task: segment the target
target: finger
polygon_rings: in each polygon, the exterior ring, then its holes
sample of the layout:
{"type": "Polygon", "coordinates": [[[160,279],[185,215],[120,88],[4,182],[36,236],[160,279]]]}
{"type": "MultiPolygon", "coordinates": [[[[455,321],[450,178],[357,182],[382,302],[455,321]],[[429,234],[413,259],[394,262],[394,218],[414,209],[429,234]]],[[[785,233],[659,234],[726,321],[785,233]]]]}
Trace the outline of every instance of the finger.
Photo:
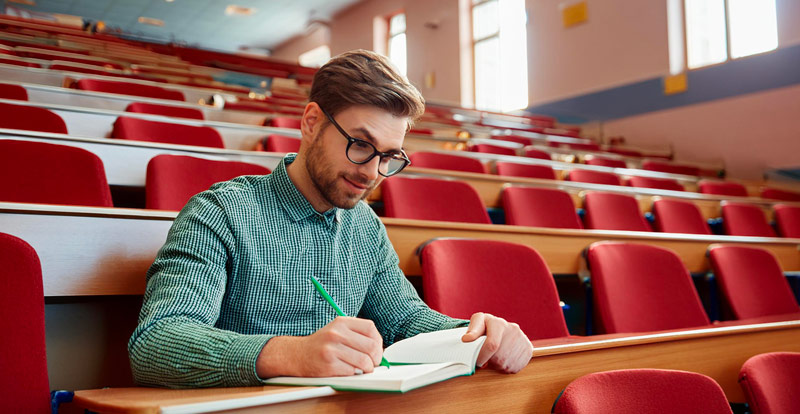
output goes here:
{"type": "Polygon", "coordinates": [[[485,330],[485,313],[478,312],[471,316],[467,331],[462,337],[462,342],[471,342],[484,334],[485,330]]]}
{"type": "Polygon", "coordinates": [[[376,338],[371,336],[366,336],[359,332],[351,330],[346,325],[337,330],[336,335],[338,342],[361,353],[368,355],[375,365],[379,365],[383,350],[382,345],[382,340],[380,337],[376,338]]]}
{"type": "Polygon", "coordinates": [[[367,354],[346,346],[344,344],[340,344],[337,350],[337,356],[340,361],[350,366],[349,370],[346,375],[355,375],[356,369],[360,370],[364,373],[370,373],[374,371],[375,364],[369,354],[367,354]]]}
{"type": "Polygon", "coordinates": [[[353,331],[357,332],[362,335],[369,337],[377,341],[382,345],[382,337],[378,331],[373,321],[368,319],[348,317],[342,317],[344,323],[347,327],[353,331]]]}
{"type": "Polygon", "coordinates": [[[479,354],[477,362],[478,366],[482,366],[491,359],[499,352],[505,351],[502,348],[503,336],[507,322],[501,318],[495,317],[492,315],[487,314],[485,318],[486,332],[486,339],[482,348],[479,354]]]}

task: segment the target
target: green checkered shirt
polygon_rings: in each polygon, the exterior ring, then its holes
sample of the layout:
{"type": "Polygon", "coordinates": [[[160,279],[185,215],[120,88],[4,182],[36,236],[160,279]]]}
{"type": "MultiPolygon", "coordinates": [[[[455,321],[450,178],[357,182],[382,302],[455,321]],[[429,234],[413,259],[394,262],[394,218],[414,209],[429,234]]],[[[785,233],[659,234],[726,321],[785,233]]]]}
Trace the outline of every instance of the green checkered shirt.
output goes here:
{"type": "Polygon", "coordinates": [[[244,176],[218,184],[192,198],[179,214],[147,275],[147,284],[138,325],[129,342],[129,354],[135,379],[139,384],[176,387],[230,386],[256,385],[261,382],[254,369],[257,356],[270,338],[280,335],[303,336],[312,334],[335,318],[335,311],[314,289],[309,276],[316,277],[346,314],[374,320],[386,346],[395,341],[421,333],[467,325],[466,321],[453,319],[433,311],[424,304],[398,267],[398,258],[379,219],[363,201],[351,210],[334,208],[322,214],[316,212],[289,179],[286,167],[296,157],[292,153],[283,159],[272,174],[264,176],[244,176]]]}

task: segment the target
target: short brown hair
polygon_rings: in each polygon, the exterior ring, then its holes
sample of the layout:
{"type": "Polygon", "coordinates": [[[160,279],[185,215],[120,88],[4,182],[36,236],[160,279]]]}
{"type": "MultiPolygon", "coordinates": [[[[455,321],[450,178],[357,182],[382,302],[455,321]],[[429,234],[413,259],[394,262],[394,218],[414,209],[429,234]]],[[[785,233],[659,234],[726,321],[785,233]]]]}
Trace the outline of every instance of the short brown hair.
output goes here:
{"type": "Polygon", "coordinates": [[[388,58],[370,51],[360,49],[343,53],[333,58],[316,72],[313,80],[309,101],[315,102],[332,116],[352,106],[365,105],[376,107],[387,111],[395,116],[409,117],[409,125],[423,114],[425,107],[424,99],[418,90],[408,82],[407,78],[400,74],[388,58]]]}

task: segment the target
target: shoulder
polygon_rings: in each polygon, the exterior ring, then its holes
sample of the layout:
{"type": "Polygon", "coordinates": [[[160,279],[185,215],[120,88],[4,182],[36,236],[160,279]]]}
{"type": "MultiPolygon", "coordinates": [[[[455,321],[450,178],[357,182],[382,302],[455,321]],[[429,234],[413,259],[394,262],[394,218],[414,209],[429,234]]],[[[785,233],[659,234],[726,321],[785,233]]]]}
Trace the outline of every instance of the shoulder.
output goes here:
{"type": "Polygon", "coordinates": [[[194,195],[187,203],[181,212],[204,212],[217,211],[221,213],[232,210],[245,207],[249,205],[257,205],[259,200],[263,203],[269,193],[268,189],[270,179],[269,175],[261,176],[253,175],[251,176],[240,176],[228,181],[225,181],[214,184],[207,190],[194,195]]]}

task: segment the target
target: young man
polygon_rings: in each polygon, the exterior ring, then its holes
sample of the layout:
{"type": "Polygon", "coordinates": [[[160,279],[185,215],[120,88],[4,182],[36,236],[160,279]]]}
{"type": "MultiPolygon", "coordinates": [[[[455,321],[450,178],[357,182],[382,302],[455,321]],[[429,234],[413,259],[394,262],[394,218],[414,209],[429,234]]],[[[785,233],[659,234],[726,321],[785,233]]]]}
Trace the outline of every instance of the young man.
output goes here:
{"type": "MultiPolygon", "coordinates": [[[[140,384],[179,387],[256,385],[263,379],[275,376],[337,376],[372,371],[380,362],[384,345],[424,332],[466,326],[468,322],[437,313],[424,304],[398,267],[398,260],[380,220],[362,200],[385,178],[402,170],[409,162],[401,146],[411,123],[424,112],[424,99],[382,56],[366,51],[353,51],[336,57],[317,72],[301,123],[302,139],[299,154],[288,154],[270,175],[241,177],[216,185],[191,199],[176,218],[167,240],[147,274],[147,286],[138,326],[128,344],[134,377],[140,384]],[[332,307],[316,292],[310,277],[317,278],[349,317],[337,317],[332,307]]],[[[464,342],[488,335],[477,362],[511,373],[521,370],[531,358],[532,346],[518,326],[488,314],[473,314],[464,342]]]]}

